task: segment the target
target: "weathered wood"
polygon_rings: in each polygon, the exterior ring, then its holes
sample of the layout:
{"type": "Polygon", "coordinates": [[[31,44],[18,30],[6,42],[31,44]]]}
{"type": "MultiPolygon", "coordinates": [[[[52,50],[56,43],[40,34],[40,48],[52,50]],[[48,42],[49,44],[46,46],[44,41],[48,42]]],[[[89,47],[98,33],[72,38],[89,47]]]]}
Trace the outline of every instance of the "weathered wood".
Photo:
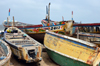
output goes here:
{"type": "Polygon", "coordinates": [[[50,4],[49,2],[48,9],[49,9],[48,12],[48,23],[50,23],[50,4]]]}
{"type": "Polygon", "coordinates": [[[13,18],[13,23],[12,27],[14,27],[15,26],[14,21],[14,15],[13,18]]]}
{"type": "Polygon", "coordinates": [[[33,39],[29,36],[17,28],[13,26],[14,27],[11,27],[6,30],[8,32],[4,34],[5,38],[5,41],[11,46],[13,54],[14,53],[17,57],[18,55],[18,59],[20,59],[24,60],[29,63],[32,62],[37,62],[41,60],[41,56],[42,48],[40,50],[39,47],[42,47],[40,43],[33,39]],[[40,55],[37,55],[38,54],[40,55]]]}
{"type": "Polygon", "coordinates": [[[7,23],[9,27],[9,21],[7,16],[7,23]]]}

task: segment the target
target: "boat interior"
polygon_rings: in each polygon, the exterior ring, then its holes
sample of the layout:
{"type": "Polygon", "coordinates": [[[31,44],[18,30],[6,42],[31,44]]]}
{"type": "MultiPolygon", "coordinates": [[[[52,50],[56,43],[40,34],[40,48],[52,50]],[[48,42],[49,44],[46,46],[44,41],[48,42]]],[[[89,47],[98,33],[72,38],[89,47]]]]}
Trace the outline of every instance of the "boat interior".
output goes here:
{"type": "Polygon", "coordinates": [[[5,59],[8,54],[8,50],[10,50],[6,48],[8,47],[4,44],[4,42],[0,40],[0,60],[4,59],[4,57],[5,59]]]}
{"type": "Polygon", "coordinates": [[[6,54],[4,50],[0,44],[0,58],[2,56],[6,56],[6,54]]]}
{"type": "Polygon", "coordinates": [[[30,38],[32,37],[29,36],[23,32],[20,32],[22,31],[16,28],[15,28],[11,29],[13,28],[9,28],[5,31],[7,31],[5,34],[5,36],[6,40],[10,42],[14,45],[18,46],[25,45],[30,45],[31,43],[31,45],[36,43],[36,41],[30,38]]]}

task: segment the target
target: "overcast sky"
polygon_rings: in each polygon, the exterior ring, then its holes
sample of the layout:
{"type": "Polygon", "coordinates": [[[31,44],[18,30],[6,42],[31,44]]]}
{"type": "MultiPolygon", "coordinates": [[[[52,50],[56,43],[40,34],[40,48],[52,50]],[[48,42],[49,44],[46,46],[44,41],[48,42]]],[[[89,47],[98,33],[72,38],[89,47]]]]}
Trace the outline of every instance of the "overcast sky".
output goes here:
{"type": "Polygon", "coordinates": [[[87,22],[89,23],[98,22],[99,24],[100,20],[100,0],[0,0],[0,23],[1,25],[3,21],[7,19],[9,10],[10,7],[10,18],[11,20],[14,15],[15,19],[15,20],[26,23],[33,24],[41,24],[41,20],[45,18],[46,14],[46,5],[50,4],[49,3],[49,2],[51,3],[50,8],[50,19],[56,21],[61,21],[62,19],[62,15],[64,18],[64,20],[70,20],[72,17],[71,13],[73,10],[73,19],[77,22],[87,23],[87,22]]]}

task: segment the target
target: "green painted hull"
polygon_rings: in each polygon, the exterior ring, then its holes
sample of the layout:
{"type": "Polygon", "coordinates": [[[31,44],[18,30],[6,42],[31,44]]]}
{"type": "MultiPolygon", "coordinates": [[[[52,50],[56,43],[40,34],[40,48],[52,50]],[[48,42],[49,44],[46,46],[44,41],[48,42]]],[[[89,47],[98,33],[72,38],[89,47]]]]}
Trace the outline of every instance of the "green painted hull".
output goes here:
{"type": "Polygon", "coordinates": [[[72,59],[61,55],[55,52],[48,49],[46,49],[47,51],[47,53],[52,60],[58,64],[62,66],[91,66],[82,62],[78,61],[72,59]]]}

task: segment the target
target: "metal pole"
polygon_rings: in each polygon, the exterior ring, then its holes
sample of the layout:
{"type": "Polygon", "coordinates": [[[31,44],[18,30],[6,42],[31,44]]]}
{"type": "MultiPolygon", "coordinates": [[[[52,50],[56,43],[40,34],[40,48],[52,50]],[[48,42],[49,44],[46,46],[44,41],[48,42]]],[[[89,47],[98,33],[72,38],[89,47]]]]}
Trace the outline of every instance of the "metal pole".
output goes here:
{"type": "Polygon", "coordinates": [[[50,4],[49,2],[48,9],[48,23],[50,23],[50,4]]]}

